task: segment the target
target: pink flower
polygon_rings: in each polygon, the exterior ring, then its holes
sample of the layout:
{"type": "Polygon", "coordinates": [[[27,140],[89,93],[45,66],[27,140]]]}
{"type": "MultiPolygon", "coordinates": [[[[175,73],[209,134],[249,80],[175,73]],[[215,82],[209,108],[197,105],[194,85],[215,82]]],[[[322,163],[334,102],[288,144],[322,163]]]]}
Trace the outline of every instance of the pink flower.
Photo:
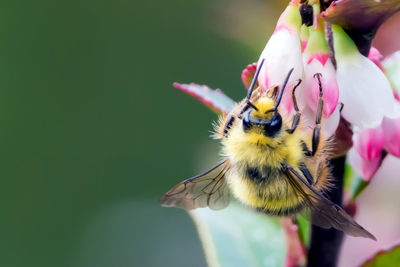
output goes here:
{"type": "Polygon", "coordinates": [[[353,147],[349,152],[349,161],[356,172],[363,178],[368,181],[371,179],[381,165],[383,150],[385,150],[390,154],[396,157],[400,157],[400,118],[394,119],[384,117],[382,124],[375,128],[370,128],[354,133],[353,138],[353,147]]]}
{"type": "Polygon", "coordinates": [[[353,138],[354,146],[358,153],[363,158],[367,160],[372,160],[380,157],[381,155],[385,140],[383,127],[379,125],[379,127],[371,129],[366,129],[358,133],[354,133],[353,138]]]}
{"type": "Polygon", "coordinates": [[[359,175],[365,180],[370,181],[371,179],[375,174],[379,168],[381,162],[381,158],[377,158],[370,160],[368,160],[362,157],[361,156],[353,147],[348,153],[348,158],[351,165],[355,172],[359,175]]]}
{"type": "Polygon", "coordinates": [[[384,147],[388,152],[394,156],[399,157],[400,157],[400,118],[396,119],[392,119],[384,118],[382,126],[384,134],[384,147]]]}

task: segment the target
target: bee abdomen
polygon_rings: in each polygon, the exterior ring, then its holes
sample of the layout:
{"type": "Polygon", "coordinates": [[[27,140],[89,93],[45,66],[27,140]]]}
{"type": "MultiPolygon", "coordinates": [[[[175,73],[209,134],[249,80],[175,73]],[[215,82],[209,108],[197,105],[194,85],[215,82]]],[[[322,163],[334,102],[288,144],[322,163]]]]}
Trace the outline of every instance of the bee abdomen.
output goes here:
{"type": "Polygon", "coordinates": [[[257,211],[260,212],[264,213],[268,215],[274,216],[278,216],[280,217],[293,215],[298,213],[302,211],[305,207],[304,203],[302,202],[301,202],[297,204],[289,207],[285,207],[275,208],[274,209],[267,207],[260,208],[256,208],[257,211]]]}

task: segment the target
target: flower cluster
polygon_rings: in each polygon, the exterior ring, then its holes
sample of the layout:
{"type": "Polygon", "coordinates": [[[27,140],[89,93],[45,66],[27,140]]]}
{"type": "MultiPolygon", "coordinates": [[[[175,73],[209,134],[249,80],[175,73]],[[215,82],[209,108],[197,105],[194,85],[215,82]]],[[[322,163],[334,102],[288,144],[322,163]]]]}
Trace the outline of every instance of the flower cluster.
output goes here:
{"type": "MultiPolygon", "coordinates": [[[[353,141],[354,145],[350,152],[350,161],[357,173],[367,179],[371,178],[381,164],[383,155],[387,152],[396,156],[400,156],[400,103],[396,100],[396,96],[380,62],[381,57],[378,51],[372,47],[369,57],[362,55],[353,41],[340,25],[332,25],[328,27],[320,11],[319,1],[308,1],[306,9],[300,1],[291,1],[280,17],[274,32],[262,52],[258,62],[265,60],[257,82],[262,89],[267,90],[280,85],[290,69],[295,68],[288,83],[288,88],[294,88],[299,79],[303,81],[295,92],[305,125],[312,125],[317,111],[319,92],[319,82],[314,74],[319,74],[323,95],[323,113],[322,128],[326,137],[333,135],[336,131],[341,120],[348,122],[354,131],[353,141]],[[307,14],[303,14],[304,9],[312,12],[307,22],[307,14]],[[329,47],[327,40],[327,28],[330,34],[331,40],[329,47]]],[[[292,90],[286,90],[281,101],[285,114],[293,114],[292,90]]],[[[242,79],[247,87],[256,68],[256,64],[251,64],[242,74],[242,79]]]]}
{"type": "MultiPolygon", "coordinates": [[[[324,107],[323,112],[323,130],[327,137],[335,133],[341,116],[357,129],[374,128],[381,124],[384,118],[394,119],[400,116],[400,110],[393,97],[391,85],[382,70],[369,59],[361,54],[352,40],[340,26],[333,24],[331,29],[333,40],[330,50],[325,35],[325,23],[320,12],[319,1],[307,1],[312,8],[313,14],[311,26],[307,26],[301,13],[301,4],[297,1],[292,1],[281,15],[274,32],[260,56],[259,61],[266,60],[258,79],[259,86],[266,90],[280,85],[290,69],[295,68],[288,83],[288,88],[293,88],[299,79],[303,81],[296,91],[296,96],[306,121],[312,122],[317,108],[319,93],[319,84],[314,75],[320,73],[323,92],[324,107]],[[334,55],[330,52],[334,50],[334,55]]],[[[286,90],[282,102],[283,106],[290,115],[293,111],[293,104],[290,90],[286,90]]],[[[246,82],[246,74],[253,73],[246,69],[242,77],[246,82]]],[[[249,65],[250,68],[255,69],[255,65],[249,65]]]]}
{"type": "MultiPolygon", "coordinates": [[[[349,160],[356,173],[360,175],[364,180],[368,181],[372,178],[379,168],[384,158],[389,154],[400,158],[400,118],[394,118],[384,117],[381,123],[377,127],[355,130],[353,137],[353,147],[349,152],[349,160]]],[[[372,61],[386,74],[386,71],[381,61],[382,57],[378,50],[372,47],[368,58],[372,61]]],[[[393,96],[396,101],[396,106],[400,109],[400,99],[396,90],[393,89],[393,96]]]]}

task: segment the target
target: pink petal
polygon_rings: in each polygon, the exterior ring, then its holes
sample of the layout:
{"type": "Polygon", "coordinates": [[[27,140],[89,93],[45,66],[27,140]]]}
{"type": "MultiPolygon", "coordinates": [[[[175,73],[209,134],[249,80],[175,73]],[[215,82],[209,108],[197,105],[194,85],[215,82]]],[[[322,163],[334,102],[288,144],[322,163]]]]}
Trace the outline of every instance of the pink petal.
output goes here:
{"type": "Polygon", "coordinates": [[[380,126],[376,128],[365,129],[359,133],[355,133],[353,137],[354,145],[356,149],[360,156],[367,160],[371,160],[382,157],[381,155],[385,139],[383,128],[380,126]]]}
{"type": "Polygon", "coordinates": [[[330,59],[326,59],[326,57],[315,57],[307,60],[308,62],[304,65],[305,73],[305,93],[306,99],[309,105],[316,113],[318,104],[319,96],[319,86],[318,81],[314,75],[320,72],[321,78],[320,76],[322,87],[324,104],[323,113],[325,117],[330,117],[335,110],[337,106],[339,97],[339,89],[337,84],[336,79],[335,71],[330,59]]]}
{"type": "Polygon", "coordinates": [[[400,118],[398,119],[394,119],[384,118],[383,122],[384,140],[384,146],[387,151],[391,154],[397,157],[400,157],[400,118]]]}
{"type": "Polygon", "coordinates": [[[286,251],[286,256],[284,265],[285,267],[304,266],[306,259],[306,250],[299,237],[299,227],[293,223],[292,218],[282,218],[281,221],[283,229],[285,233],[287,250],[286,251]]]}
{"type": "Polygon", "coordinates": [[[305,50],[307,46],[308,40],[303,40],[301,41],[302,47],[302,52],[304,53],[305,50]]]}
{"type": "Polygon", "coordinates": [[[397,91],[393,91],[394,96],[396,101],[399,102],[400,102],[400,96],[398,92],[397,91]]]}
{"type": "Polygon", "coordinates": [[[383,58],[382,54],[374,47],[371,47],[370,51],[369,52],[368,58],[372,61],[383,71],[385,70],[382,64],[381,65],[381,61],[383,58]]]}
{"type": "Polygon", "coordinates": [[[250,64],[242,71],[241,78],[244,85],[246,89],[249,89],[251,83],[256,71],[257,67],[257,62],[250,64]]]}
{"type": "Polygon", "coordinates": [[[309,57],[308,62],[307,60],[307,64],[310,64],[314,59],[320,62],[322,66],[326,66],[325,65],[329,58],[329,54],[321,53],[316,53],[309,57]]]}
{"type": "Polygon", "coordinates": [[[348,158],[351,165],[355,172],[362,177],[365,181],[370,181],[379,168],[381,162],[381,158],[380,157],[370,160],[368,160],[364,158],[359,155],[356,149],[352,148],[349,152],[348,154],[348,158]]]}

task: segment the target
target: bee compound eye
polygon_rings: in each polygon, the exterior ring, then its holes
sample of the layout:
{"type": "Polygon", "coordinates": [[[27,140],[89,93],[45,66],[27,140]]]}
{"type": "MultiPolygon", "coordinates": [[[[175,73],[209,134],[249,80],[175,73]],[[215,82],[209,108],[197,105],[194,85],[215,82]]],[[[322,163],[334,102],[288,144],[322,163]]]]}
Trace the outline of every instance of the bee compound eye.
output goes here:
{"type": "Polygon", "coordinates": [[[271,119],[268,124],[265,124],[264,129],[265,135],[270,137],[275,135],[281,130],[282,124],[282,118],[280,114],[278,113],[276,113],[271,119]]]}
{"type": "Polygon", "coordinates": [[[252,123],[250,121],[250,116],[251,110],[250,110],[246,111],[246,112],[243,117],[242,124],[243,129],[245,132],[249,131],[252,125],[252,123]]]}

